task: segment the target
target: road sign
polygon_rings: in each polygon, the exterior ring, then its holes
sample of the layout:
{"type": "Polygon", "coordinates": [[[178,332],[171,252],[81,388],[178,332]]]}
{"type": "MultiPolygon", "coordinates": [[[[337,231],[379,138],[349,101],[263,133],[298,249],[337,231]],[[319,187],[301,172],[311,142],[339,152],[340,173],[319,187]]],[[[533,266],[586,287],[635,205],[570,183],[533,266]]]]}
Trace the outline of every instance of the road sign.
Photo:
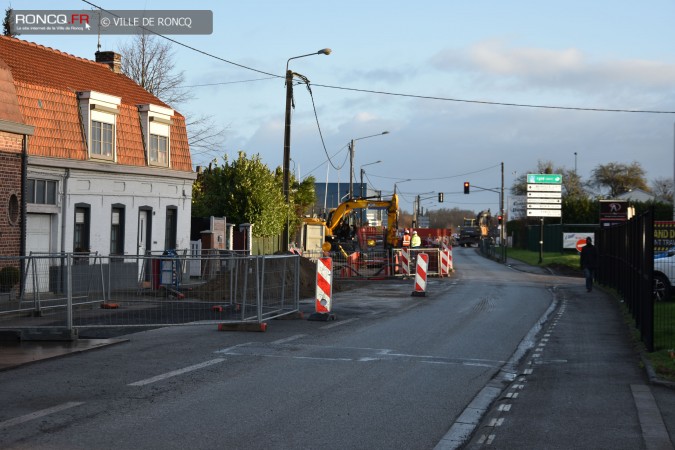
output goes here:
{"type": "Polygon", "coordinates": [[[560,174],[527,174],[527,217],[561,217],[562,176],[560,174]]]}
{"type": "Polygon", "coordinates": [[[562,174],[527,174],[527,183],[538,184],[562,184],[562,174]]]}
{"type": "Polygon", "coordinates": [[[561,217],[561,209],[527,209],[527,217],[561,217]]]}
{"type": "Polygon", "coordinates": [[[533,203],[561,204],[562,201],[560,197],[555,198],[547,197],[528,197],[527,202],[528,204],[533,203]]]}
{"type": "Polygon", "coordinates": [[[536,203],[532,203],[528,202],[527,207],[529,209],[561,209],[561,204],[556,204],[536,203]]]}
{"type": "Polygon", "coordinates": [[[561,192],[561,184],[527,184],[527,192],[561,192]]]}
{"type": "Polygon", "coordinates": [[[586,244],[586,239],[581,239],[577,241],[575,246],[578,252],[581,252],[584,246],[585,248],[586,244]]]}
{"type": "Polygon", "coordinates": [[[527,195],[528,199],[531,198],[551,198],[560,199],[561,197],[561,192],[542,192],[537,191],[533,192],[528,192],[527,195]]]}

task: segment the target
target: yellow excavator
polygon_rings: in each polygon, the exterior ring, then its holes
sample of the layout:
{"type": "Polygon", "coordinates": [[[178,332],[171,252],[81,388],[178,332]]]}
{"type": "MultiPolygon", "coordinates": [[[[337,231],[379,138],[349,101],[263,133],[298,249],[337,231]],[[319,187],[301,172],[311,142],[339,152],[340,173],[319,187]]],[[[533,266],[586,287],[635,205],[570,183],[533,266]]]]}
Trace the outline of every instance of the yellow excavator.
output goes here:
{"type": "MultiPolygon", "coordinates": [[[[333,244],[339,244],[349,239],[351,231],[347,221],[345,220],[354,210],[372,208],[386,209],[388,218],[387,223],[387,230],[385,240],[387,247],[396,247],[398,242],[397,230],[398,226],[399,208],[398,196],[395,193],[390,200],[363,198],[358,198],[345,201],[330,211],[326,220],[324,223],[325,229],[326,242],[333,244]]],[[[304,220],[307,222],[317,223],[321,219],[309,218],[304,220]]]]}

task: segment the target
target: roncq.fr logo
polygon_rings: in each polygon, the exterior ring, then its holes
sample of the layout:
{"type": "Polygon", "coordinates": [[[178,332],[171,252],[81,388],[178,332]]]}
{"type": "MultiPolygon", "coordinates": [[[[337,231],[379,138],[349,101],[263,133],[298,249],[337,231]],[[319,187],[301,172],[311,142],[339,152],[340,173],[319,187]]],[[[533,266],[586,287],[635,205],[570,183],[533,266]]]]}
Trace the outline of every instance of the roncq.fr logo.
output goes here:
{"type": "Polygon", "coordinates": [[[90,19],[89,14],[78,13],[74,13],[69,16],[65,14],[49,13],[18,13],[14,15],[14,23],[18,25],[83,25],[89,29],[90,19]]]}

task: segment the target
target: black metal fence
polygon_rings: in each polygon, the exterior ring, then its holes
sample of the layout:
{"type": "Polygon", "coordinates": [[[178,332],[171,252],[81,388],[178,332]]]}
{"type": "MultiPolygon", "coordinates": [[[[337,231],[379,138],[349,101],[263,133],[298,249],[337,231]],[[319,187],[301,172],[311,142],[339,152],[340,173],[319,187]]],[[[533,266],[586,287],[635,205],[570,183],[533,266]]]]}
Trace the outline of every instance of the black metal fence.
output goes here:
{"type": "MultiPolygon", "coordinates": [[[[655,344],[655,328],[660,329],[659,322],[670,320],[670,310],[664,310],[655,316],[653,293],[653,276],[654,258],[653,243],[653,212],[647,212],[626,222],[600,228],[596,243],[600,257],[596,278],[598,282],[617,291],[622,298],[634,320],[637,329],[644,344],[649,352],[660,349],[655,344]]],[[[659,341],[659,347],[665,343],[659,341]]]]}

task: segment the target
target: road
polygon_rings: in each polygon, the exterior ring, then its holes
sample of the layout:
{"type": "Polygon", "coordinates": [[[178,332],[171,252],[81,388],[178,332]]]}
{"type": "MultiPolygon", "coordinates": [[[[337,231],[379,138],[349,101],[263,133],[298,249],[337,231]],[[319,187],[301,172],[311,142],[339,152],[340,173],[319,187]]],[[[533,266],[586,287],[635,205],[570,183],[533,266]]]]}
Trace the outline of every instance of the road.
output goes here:
{"type": "Polygon", "coordinates": [[[449,279],[430,279],[426,297],[411,297],[412,282],[374,282],[360,289],[335,293],[334,311],[339,319],[331,323],[302,320],[274,321],[265,333],[219,332],[212,326],[171,327],[131,334],[127,343],[59,359],[45,361],[0,373],[0,447],[6,449],[199,449],[203,448],[274,449],[322,448],[327,449],[432,449],[438,444],[473,399],[490,383],[494,384],[513,361],[512,356],[528,344],[526,337],[553,303],[556,278],[519,272],[481,257],[473,249],[454,249],[455,274],[449,279]]]}

